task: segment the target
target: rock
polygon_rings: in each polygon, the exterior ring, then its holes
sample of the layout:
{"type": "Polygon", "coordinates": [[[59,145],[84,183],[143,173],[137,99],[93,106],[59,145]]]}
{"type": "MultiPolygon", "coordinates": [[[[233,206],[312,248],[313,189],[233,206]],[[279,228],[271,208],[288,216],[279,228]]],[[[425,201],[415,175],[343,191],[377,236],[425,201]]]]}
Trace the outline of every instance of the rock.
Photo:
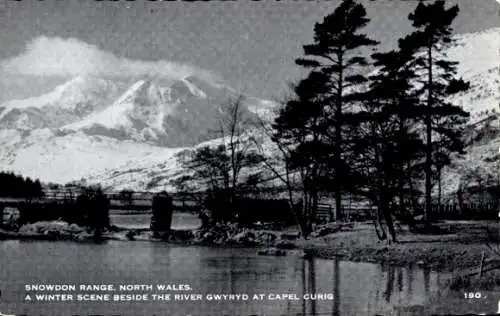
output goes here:
{"type": "Polygon", "coordinates": [[[343,225],[338,223],[331,223],[316,228],[316,230],[310,235],[313,237],[320,237],[324,236],[338,232],[342,229],[343,225]]]}
{"type": "Polygon", "coordinates": [[[135,240],[136,232],[132,230],[131,230],[127,232],[125,236],[126,236],[128,240],[133,241],[131,240],[135,240]]]}
{"type": "Polygon", "coordinates": [[[69,224],[63,221],[44,221],[22,225],[19,229],[19,233],[23,235],[39,235],[56,237],[69,238],[73,238],[84,231],[84,228],[77,226],[79,225],[73,224],[69,225],[69,224]]]}
{"type": "Polygon", "coordinates": [[[190,230],[172,230],[171,233],[171,237],[175,240],[179,240],[184,241],[193,240],[195,237],[194,233],[190,230]]]}
{"type": "Polygon", "coordinates": [[[243,231],[238,233],[231,238],[231,242],[232,241],[239,244],[248,245],[252,245],[256,244],[256,237],[254,233],[251,231],[245,230],[243,231]]]}
{"type": "Polygon", "coordinates": [[[207,242],[211,242],[215,240],[216,236],[214,232],[213,231],[210,231],[203,233],[201,237],[201,241],[207,242]]]}
{"type": "Polygon", "coordinates": [[[280,237],[281,237],[282,240],[295,240],[299,238],[300,238],[300,232],[288,232],[286,233],[282,233],[280,237]]]}
{"type": "Polygon", "coordinates": [[[286,256],[286,252],[284,250],[275,248],[265,248],[267,249],[262,249],[257,252],[258,255],[269,256],[286,256]]]}
{"type": "Polygon", "coordinates": [[[149,231],[144,231],[146,232],[141,232],[135,236],[135,240],[139,240],[143,241],[152,240],[153,238],[153,233],[149,231]]]}
{"type": "Polygon", "coordinates": [[[266,245],[274,244],[278,238],[276,234],[271,232],[258,232],[256,237],[258,242],[258,243],[266,245]]]}
{"type": "Polygon", "coordinates": [[[418,221],[423,221],[424,219],[424,215],[416,215],[418,216],[414,216],[414,220],[420,222],[418,221]]]}
{"type": "Polygon", "coordinates": [[[85,241],[92,240],[94,237],[94,233],[82,232],[78,234],[74,236],[73,235],[73,239],[79,241],[85,241]]]}

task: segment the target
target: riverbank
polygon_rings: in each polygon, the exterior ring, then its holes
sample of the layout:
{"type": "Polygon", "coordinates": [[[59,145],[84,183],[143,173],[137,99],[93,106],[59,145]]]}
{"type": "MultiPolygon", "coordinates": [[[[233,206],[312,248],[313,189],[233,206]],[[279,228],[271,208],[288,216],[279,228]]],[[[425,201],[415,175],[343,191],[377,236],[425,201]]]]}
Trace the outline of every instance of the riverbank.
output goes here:
{"type": "MultiPolygon", "coordinates": [[[[104,232],[99,240],[148,241],[159,241],[175,244],[226,247],[245,247],[291,249],[303,249],[306,255],[329,259],[336,258],[358,262],[368,262],[406,266],[416,265],[439,271],[455,271],[479,267],[483,253],[485,262],[489,264],[500,259],[499,229],[498,222],[445,222],[435,225],[436,231],[432,234],[418,234],[410,231],[405,227],[400,227],[398,233],[398,242],[390,245],[376,237],[373,227],[370,223],[354,223],[339,225],[334,223],[317,228],[318,233],[307,240],[301,240],[296,230],[292,229],[287,230],[255,229],[240,228],[236,225],[221,225],[207,229],[183,230],[173,230],[170,234],[154,235],[149,229],[129,229],[114,227],[104,232]],[[498,249],[498,254],[491,249],[498,249]]],[[[49,240],[61,240],[86,241],[95,240],[94,233],[84,228],[58,221],[36,223],[23,226],[17,232],[0,230],[0,239],[49,240]]]]}
{"type": "Polygon", "coordinates": [[[328,258],[339,257],[345,260],[383,263],[404,266],[417,265],[440,271],[453,271],[479,267],[483,253],[485,262],[491,262],[500,259],[500,236],[498,223],[493,221],[475,222],[465,221],[461,222],[446,222],[434,224],[435,232],[426,234],[410,232],[406,227],[400,228],[398,232],[398,242],[390,245],[383,241],[379,241],[372,226],[367,223],[355,223],[352,229],[305,241],[298,241],[297,246],[306,249],[308,253],[317,257],[328,258]],[[498,254],[491,249],[497,249],[498,254]]]}
{"type": "MultiPolygon", "coordinates": [[[[287,234],[283,232],[260,229],[254,229],[240,228],[235,224],[228,225],[219,225],[205,229],[173,229],[168,233],[162,233],[154,234],[150,229],[144,228],[137,229],[112,226],[101,233],[98,239],[101,241],[111,240],[126,241],[151,241],[166,242],[174,244],[187,245],[218,246],[237,246],[250,247],[279,246],[283,248],[290,247],[295,248],[293,244],[283,242],[287,234]]],[[[45,240],[54,241],[58,240],[75,241],[75,242],[96,240],[93,230],[73,224],[69,224],[62,221],[43,221],[24,225],[17,230],[10,230],[0,229],[0,240],[10,239],[27,240],[45,240]]],[[[298,239],[298,234],[291,234],[296,236],[292,239],[298,239]]]]}

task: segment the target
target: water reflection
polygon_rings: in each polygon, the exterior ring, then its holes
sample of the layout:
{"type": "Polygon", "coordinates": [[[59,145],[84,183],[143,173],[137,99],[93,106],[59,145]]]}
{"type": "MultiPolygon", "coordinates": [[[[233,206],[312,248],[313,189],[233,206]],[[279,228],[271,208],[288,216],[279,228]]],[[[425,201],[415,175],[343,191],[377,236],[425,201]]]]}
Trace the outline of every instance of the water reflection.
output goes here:
{"type": "Polygon", "coordinates": [[[339,261],[340,260],[336,259],[333,262],[333,285],[334,302],[332,310],[332,316],[336,316],[340,315],[339,310],[340,312],[340,274],[339,261]]]}
{"type": "Polygon", "coordinates": [[[302,294],[309,293],[333,293],[333,298],[328,312],[322,300],[302,300],[300,315],[331,315],[335,316],[344,314],[367,315],[383,314],[397,312],[401,315],[419,315],[428,298],[432,296],[440,297],[440,290],[442,286],[442,279],[450,276],[436,273],[428,269],[422,269],[415,267],[398,267],[387,265],[382,266],[360,263],[344,262],[337,259],[331,261],[331,271],[324,269],[324,260],[303,260],[301,273],[302,287],[302,294]],[[331,280],[330,287],[326,286],[326,279],[331,280]],[[367,277],[372,277],[369,282],[367,277]]]}
{"type": "MultiPolygon", "coordinates": [[[[151,213],[129,214],[123,213],[119,211],[112,211],[110,215],[110,224],[118,226],[123,228],[132,229],[146,229],[150,227],[151,217],[151,213]]],[[[186,213],[174,212],[172,220],[172,228],[177,229],[194,229],[200,227],[201,222],[197,215],[186,213]]]]}
{"type": "Polygon", "coordinates": [[[170,315],[220,315],[225,313],[235,315],[361,315],[389,314],[403,307],[424,305],[428,297],[439,293],[438,284],[448,276],[416,268],[402,268],[364,263],[355,263],[336,260],[303,259],[292,254],[280,258],[257,256],[254,249],[229,249],[197,247],[174,247],[161,243],[150,243],[110,242],[99,245],[90,244],[37,242],[24,243],[12,241],[0,242],[0,253],[6,254],[0,258],[0,284],[9,284],[8,288],[3,287],[0,311],[9,313],[40,314],[52,314],[56,311],[63,314],[119,314],[123,315],[144,314],[164,314],[167,307],[170,315]],[[70,283],[133,284],[155,283],[190,284],[193,294],[266,294],[293,294],[299,299],[275,300],[221,301],[194,301],[97,303],[73,304],[49,303],[26,304],[22,302],[24,285],[34,282],[70,283]],[[322,299],[303,299],[305,294],[314,295],[322,299]]]}

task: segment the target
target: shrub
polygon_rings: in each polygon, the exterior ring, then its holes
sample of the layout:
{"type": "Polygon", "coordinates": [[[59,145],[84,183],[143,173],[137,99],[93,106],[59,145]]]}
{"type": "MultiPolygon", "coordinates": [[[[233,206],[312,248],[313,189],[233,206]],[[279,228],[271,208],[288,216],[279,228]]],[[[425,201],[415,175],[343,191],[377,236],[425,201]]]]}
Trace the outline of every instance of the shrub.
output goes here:
{"type": "Polygon", "coordinates": [[[61,202],[56,201],[45,203],[27,203],[19,207],[20,215],[18,222],[19,226],[30,223],[45,221],[61,220],[71,224],[73,223],[78,225],[87,227],[98,230],[109,227],[109,199],[103,193],[100,188],[85,188],[81,194],[77,197],[76,201],[68,200],[61,202]]]}
{"type": "Polygon", "coordinates": [[[491,272],[486,272],[480,279],[477,275],[469,276],[454,276],[450,281],[448,285],[450,290],[457,291],[474,288],[478,290],[489,291],[500,288],[500,271],[493,271],[491,272]]]}
{"type": "Polygon", "coordinates": [[[110,202],[108,198],[105,196],[100,188],[85,188],[81,194],[77,197],[75,207],[76,223],[85,226],[96,229],[109,228],[109,206],[110,202]]]}

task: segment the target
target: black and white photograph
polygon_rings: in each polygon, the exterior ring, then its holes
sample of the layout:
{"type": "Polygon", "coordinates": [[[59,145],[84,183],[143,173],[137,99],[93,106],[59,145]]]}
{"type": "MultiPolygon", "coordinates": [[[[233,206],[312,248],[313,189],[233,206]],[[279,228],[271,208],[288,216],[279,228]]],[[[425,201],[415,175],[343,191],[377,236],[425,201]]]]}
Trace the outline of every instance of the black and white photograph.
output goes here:
{"type": "Polygon", "coordinates": [[[298,1],[26,0],[0,0],[0,316],[126,315],[209,316],[346,316],[500,315],[500,2],[493,0],[364,0],[298,1]]]}

